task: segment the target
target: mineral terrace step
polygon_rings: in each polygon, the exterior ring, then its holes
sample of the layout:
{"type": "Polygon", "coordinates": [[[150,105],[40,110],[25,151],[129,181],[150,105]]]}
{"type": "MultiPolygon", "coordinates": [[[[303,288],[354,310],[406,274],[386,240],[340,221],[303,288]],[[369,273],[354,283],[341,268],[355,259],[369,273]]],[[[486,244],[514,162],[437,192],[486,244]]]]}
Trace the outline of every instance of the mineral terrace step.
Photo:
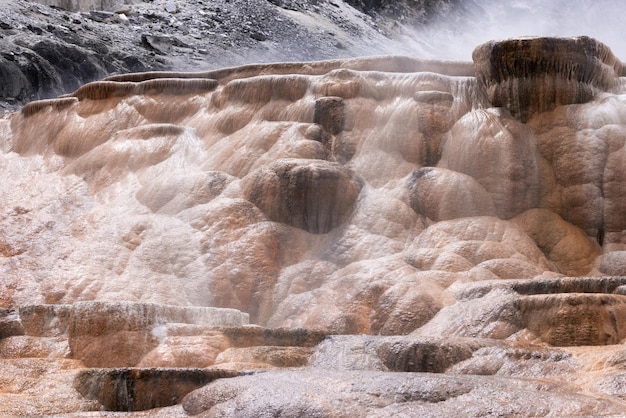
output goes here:
{"type": "Polygon", "coordinates": [[[16,309],[0,309],[0,338],[17,335],[24,335],[44,337],[56,337],[64,335],[99,335],[110,332],[124,330],[128,331],[151,329],[156,326],[171,323],[195,324],[205,326],[241,327],[249,324],[249,315],[235,309],[208,307],[195,307],[164,305],[151,303],[121,302],[105,302],[92,301],[88,302],[78,302],[71,305],[35,305],[23,306],[16,309]]]}
{"type": "Polygon", "coordinates": [[[74,388],[87,399],[96,400],[101,404],[104,410],[111,411],[137,411],[169,406],[179,403],[185,395],[217,379],[234,377],[243,374],[226,370],[186,368],[113,368],[111,369],[89,369],[79,372],[74,381],[74,388]]]}

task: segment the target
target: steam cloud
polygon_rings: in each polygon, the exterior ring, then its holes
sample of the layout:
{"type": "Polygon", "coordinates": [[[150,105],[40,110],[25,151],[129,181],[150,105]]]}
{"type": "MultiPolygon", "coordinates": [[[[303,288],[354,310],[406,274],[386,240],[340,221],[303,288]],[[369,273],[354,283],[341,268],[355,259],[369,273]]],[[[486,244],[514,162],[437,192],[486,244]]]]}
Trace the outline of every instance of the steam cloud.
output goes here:
{"type": "Polygon", "coordinates": [[[625,22],[625,7],[623,2],[604,0],[554,0],[550,1],[538,0],[503,1],[495,0],[460,0],[458,5],[450,8],[449,13],[443,13],[441,20],[424,28],[407,28],[407,42],[417,55],[427,58],[462,60],[471,60],[471,53],[475,46],[488,41],[523,36],[575,36],[586,35],[597,39],[610,47],[616,56],[626,60],[626,49],[621,32],[625,22]]]}

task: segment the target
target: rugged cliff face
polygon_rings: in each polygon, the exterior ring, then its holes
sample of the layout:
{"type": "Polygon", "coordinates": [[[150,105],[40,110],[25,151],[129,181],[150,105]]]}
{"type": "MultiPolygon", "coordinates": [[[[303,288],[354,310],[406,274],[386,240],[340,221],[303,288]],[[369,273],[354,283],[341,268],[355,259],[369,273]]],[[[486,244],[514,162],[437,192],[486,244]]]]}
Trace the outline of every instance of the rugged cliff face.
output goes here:
{"type": "Polygon", "coordinates": [[[606,46],[590,38],[529,38],[484,44],[474,50],[475,63],[426,61],[396,56],[301,63],[254,65],[196,73],[153,72],[113,76],[81,87],[68,96],[32,103],[0,120],[0,164],[4,174],[0,238],[0,350],[8,371],[42,369],[58,383],[49,396],[72,401],[44,403],[34,395],[45,383],[27,373],[19,383],[0,386],[4,414],[27,415],[32,408],[58,413],[94,410],[168,408],[151,412],[153,416],[230,415],[258,416],[267,409],[289,415],[356,416],[418,414],[582,415],[623,414],[623,341],[626,337],[624,205],[626,118],[621,63],[606,46]],[[239,371],[305,366],[309,368],[236,377],[239,371]],[[494,391],[511,397],[505,404],[488,397],[494,391]]]}

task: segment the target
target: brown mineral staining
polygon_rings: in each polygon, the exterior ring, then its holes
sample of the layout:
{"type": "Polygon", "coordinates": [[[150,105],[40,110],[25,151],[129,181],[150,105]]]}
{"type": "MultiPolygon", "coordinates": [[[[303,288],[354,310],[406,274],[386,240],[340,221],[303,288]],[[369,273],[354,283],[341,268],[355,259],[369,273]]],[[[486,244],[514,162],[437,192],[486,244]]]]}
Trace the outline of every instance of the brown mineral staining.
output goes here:
{"type": "Polygon", "coordinates": [[[554,346],[582,346],[619,344],[626,336],[626,324],[622,319],[626,313],[626,296],[620,295],[567,293],[559,295],[536,295],[522,298],[518,301],[523,324],[543,341],[554,346]]]}
{"type": "Polygon", "coordinates": [[[477,79],[487,90],[490,102],[495,106],[508,108],[512,115],[525,122],[535,114],[551,110],[560,105],[588,103],[600,91],[613,92],[623,71],[621,62],[615,57],[607,46],[591,38],[585,36],[574,38],[532,37],[488,42],[476,48],[473,54],[477,79]]]}
{"type": "Polygon", "coordinates": [[[149,95],[154,93],[175,95],[196,94],[205,91],[210,91],[216,88],[218,83],[214,80],[205,78],[156,78],[138,82],[99,81],[87,84],[78,89],[72,96],[82,100],[103,100],[116,97],[122,97],[130,95],[149,95]]]}
{"type": "Polygon", "coordinates": [[[351,214],[361,188],[361,181],[354,177],[350,171],[337,164],[312,160],[283,160],[275,163],[257,173],[252,173],[252,179],[245,183],[244,192],[248,199],[262,210],[271,220],[306,230],[313,233],[327,233],[345,222],[351,214]]]}
{"type": "Polygon", "coordinates": [[[74,104],[78,102],[78,99],[74,97],[66,97],[62,98],[34,101],[29,103],[22,108],[21,113],[26,117],[31,116],[47,108],[52,108],[58,110],[74,104]]]}

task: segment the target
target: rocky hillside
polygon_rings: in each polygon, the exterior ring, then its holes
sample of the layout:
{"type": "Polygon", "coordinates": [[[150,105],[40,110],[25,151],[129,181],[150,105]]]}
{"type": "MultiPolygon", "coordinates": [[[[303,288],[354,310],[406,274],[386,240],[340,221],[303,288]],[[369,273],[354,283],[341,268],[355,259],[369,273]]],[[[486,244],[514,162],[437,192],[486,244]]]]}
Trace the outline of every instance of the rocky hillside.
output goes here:
{"type": "Polygon", "coordinates": [[[5,82],[0,85],[0,108],[13,109],[31,100],[53,97],[73,91],[81,85],[112,74],[156,70],[196,71],[256,62],[279,61],[304,61],[385,53],[391,50],[409,52],[394,37],[394,29],[390,23],[401,14],[422,22],[442,12],[446,3],[408,5],[356,2],[352,6],[342,1],[258,0],[207,1],[193,0],[182,2],[160,0],[123,2],[119,1],[102,2],[40,1],[0,1],[0,76],[5,82]]]}

